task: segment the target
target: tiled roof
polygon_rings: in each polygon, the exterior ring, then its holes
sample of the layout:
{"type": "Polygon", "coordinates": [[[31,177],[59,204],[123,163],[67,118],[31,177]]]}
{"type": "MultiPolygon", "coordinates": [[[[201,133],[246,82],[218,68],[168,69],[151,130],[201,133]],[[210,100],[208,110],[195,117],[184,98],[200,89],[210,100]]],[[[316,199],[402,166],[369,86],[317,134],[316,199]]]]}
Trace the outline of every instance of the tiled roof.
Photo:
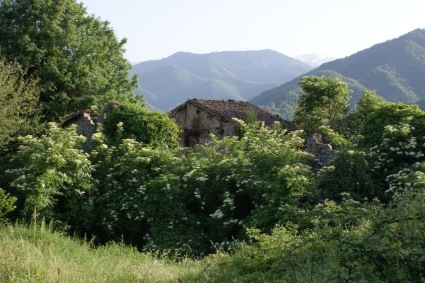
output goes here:
{"type": "Polygon", "coordinates": [[[271,126],[277,121],[281,123],[282,127],[291,130],[295,129],[294,125],[290,122],[283,119],[277,115],[273,115],[253,104],[248,102],[231,100],[218,100],[196,99],[190,99],[183,104],[174,109],[170,112],[170,116],[172,117],[185,108],[187,104],[191,104],[199,108],[216,117],[229,122],[234,123],[233,118],[237,118],[247,122],[247,113],[251,112],[256,114],[258,121],[264,121],[267,126],[271,126]]]}

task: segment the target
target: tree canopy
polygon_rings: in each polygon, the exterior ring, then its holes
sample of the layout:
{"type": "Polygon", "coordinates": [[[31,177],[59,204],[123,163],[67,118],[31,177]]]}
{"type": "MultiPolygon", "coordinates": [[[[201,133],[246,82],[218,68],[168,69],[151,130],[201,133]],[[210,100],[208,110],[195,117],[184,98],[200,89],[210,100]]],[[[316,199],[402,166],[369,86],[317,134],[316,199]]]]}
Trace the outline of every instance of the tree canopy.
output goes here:
{"type": "Polygon", "coordinates": [[[104,128],[106,135],[110,138],[113,143],[120,143],[122,139],[133,139],[146,145],[157,146],[163,146],[173,148],[178,146],[178,136],[180,129],[173,119],[169,118],[167,114],[149,110],[144,106],[133,103],[123,103],[112,109],[106,120],[104,122],[104,128]]]}
{"type": "Polygon", "coordinates": [[[328,126],[333,129],[335,129],[338,120],[342,115],[347,113],[349,109],[348,100],[350,91],[348,85],[340,80],[326,77],[308,76],[301,78],[300,83],[303,92],[299,98],[299,103],[294,114],[294,120],[300,128],[302,128],[308,135],[317,131],[320,126],[328,126]]]}
{"type": "Polygon", "coordinates": [[[75,0],[50,1],[40,0],[1,0],[0,5],[0,53],[9,61],[16,61],[31,76],[39,77],[42,107],[46,120],[55,120],[72,111],[87,108],[92,105],[100,105],[110,99],[124,101],[134,98],[133,91],[137,83],[136,78],[130,79],[127,74],[131,66],[123,56],[126,39],[118,40],[108,22],[102,21],[92,15],[88,15],[82,4],[78,4],[75,0]]]}
{"type": "Polygon", "coordinates": [[[0,58],[0,153],[7,151],[10,145],[18,136],[27,134],[34,130],[38,120],[37,106],[39,97],[39,91],[36,84],[36,80],[27,80],[23,78],[24,74],[20,68],[16,65],[7,63],[4,59],[0,58]]]}

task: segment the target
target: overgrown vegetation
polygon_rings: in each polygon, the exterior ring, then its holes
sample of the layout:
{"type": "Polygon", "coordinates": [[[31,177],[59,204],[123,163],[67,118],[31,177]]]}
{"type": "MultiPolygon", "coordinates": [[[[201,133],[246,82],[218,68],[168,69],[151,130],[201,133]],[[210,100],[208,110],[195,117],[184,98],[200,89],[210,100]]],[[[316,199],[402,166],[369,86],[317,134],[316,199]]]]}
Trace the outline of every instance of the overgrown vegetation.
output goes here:
{"type": "Polygon", "coordinates": [[[0,145],[0,157],[4,152],[13,150],[16,146],[16,138],[20,136],[36,132],[39,118],[38,104],[39,92],[36,79],[25,78],[26,74],[17,63],[8,63],[4,58],[0,57],[0,145]]]}
{"type": "MultiPolygon", "coordinates": [[[[47,91],[42,81],[27,79],[19,66],[3,62],[0,66],[0,102],[5,110],[2,122],[10,132],[2,132],[0,138],[0,240],[0,280],[7,282],[73,282],[77,281],[112,282],[233,282],[420,282],[424,280],[425,256],[425,197],[425,113],[413,106],[386,102],[371,91],[365,91],[355,110],[348,107],[348,86],[339,80],[323,77],[307,77],[302,80],[303,95],[296,111],[299,131],[287,132],[278,125],[267,127],[254,119],[247,125],[240,121],[240,137],[213,138],[210,143],[190,148],[178,148],[178,127],[166,114],[149,111],[141,103],[131,103],[125,88],[121,94],[128,98],[126,102],[112,109],[90,141],[76,134],[75,127],[64,129],[55,123],[31,123],[30,119],[46,107],[38,108],[38,93],[47,91]],[[317,132],[339,149],[329,166],[322,166],[305,149],[305,136],[317,132]],[[18,111],[16,120],[10,113],[18,111]]],[[[8,5],[21,5],[27,1],[3,1],[0,6],[3,10],[8,5]]],[[[110,97],[110,92],[99,92],[100,100],[110,97]]],[[[59,102],[57,113],[64,110],[59,102]]]]}
{"type": "Polygon", "coordinates": [[[172,148],[178,146],[178,136],[180,129],[171,118],[158,112],[150,111],[145,107],[143,105],[131,103],[125,103],[117,106],[110,114],[110,115],[103,125],[106,134],[110,140],[118,144],[124,139],[133,139],[146,145],[169,147],[172,148]]]}
{"type": "MultiPolygon", "coordinates": [[[[355,143],[339,152],[328,167],[317,167],[312,157],[303,150],[304,141],[299,132],[286,132],[277,127],[267,128],[258,123],[242,124],[243,137],[230,137],[220,140],[213,138],[210,144],[185,149],[151,144],[123,138],[119,143],[100,132],[95,134],[89,147],[82,147],[80,138],[72,130],[62,130],[52,125],[48,134],[38,137],[26,137],[21,147],[10,161],[3,187],[17,199],[17,212],[32,212],[26,215],[30,221],[45,219],[55,227],[95,237],[92,243],[98,245],[112,241],[131,245],[139,250],[184,261],[176,266],[185,269],[188,263],[204,266],[180,280],[219,282],[225,279],[254,282],[275,281],[323,282],[366,281],[414,282],[422,279],[424,244],[423,232],[425,160],[421,129],[407,110],[406,116],[397,124],[385,126],[379,144],[359,147],[355,143]],[[86,165],[72,168],[76,159],[86,165]],[[186,258],[205,257],[194,261],[186,258]]],[[[384,109],[390,104],[384,103],[374,111],[384,109]]],[[[18,213],[8,215],[22,220],[18,213]]],[[[355,111],[345,118],[356,117],[355,111]]],[[[374,117],[373,110],[367,117],[374,117]]],[[[347,135],[347,143],[353,139],[347,135]]],[[[123,126],[115,131],[124,131],[123,126]]]]}
{"type": "Polygon", "coordinates": [[[111,243],[98,247],[94,247],[93,242],[88,239],[84,240],[74,239],[52,230],[48,223],[40,222],[28,227],[20,224],[5,226],[0,226],[0,282],[7,282],[134,282],[178,282],[179,277],[186,282],[196,282],[196,275],[202,272],[203,267],[201,262],[189,259],[182,260],[178,262],[165,256],[159,258],[152,254],[139,252],[133,248],[125,246],[121,243],[111,243]]]}

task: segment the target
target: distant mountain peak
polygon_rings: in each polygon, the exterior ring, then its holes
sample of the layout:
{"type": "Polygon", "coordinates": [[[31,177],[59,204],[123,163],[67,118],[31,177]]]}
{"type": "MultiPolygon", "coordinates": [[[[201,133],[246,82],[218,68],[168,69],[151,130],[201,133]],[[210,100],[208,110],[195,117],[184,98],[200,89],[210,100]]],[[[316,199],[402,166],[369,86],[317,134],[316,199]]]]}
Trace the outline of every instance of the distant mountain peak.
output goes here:
{"type": "Polygon", "coordinates": [[[309,53],[311,54],[304,54],[295,56],[294,58],[299,60],[309,65],[314,68],[319,66],[324,63],[332,61],[338,58],[334,57],[331,57],[323,54],[313,53],[309,53]]]}

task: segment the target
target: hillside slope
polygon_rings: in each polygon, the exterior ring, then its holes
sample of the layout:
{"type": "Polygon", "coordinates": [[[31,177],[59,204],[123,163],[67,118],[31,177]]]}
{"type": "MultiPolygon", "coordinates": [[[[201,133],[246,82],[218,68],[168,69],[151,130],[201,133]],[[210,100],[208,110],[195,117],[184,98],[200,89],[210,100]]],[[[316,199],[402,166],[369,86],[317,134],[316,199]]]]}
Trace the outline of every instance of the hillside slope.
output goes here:
{"type": "MultiPolygon", "coordinates": [[[[342,59],[336,60],[323,64],[319,67],[303,75],[322,75],[330,72],[334,76],[339,77],[351,84],[364,88],[375,90],[377,94],[392,102],[413,102],[425,97],[425,83],[423,79],[425,76],[425,29],[417,29],[397,38],[381,43],[342,59]]],[[[277,107],[288,105],[292,107],[297,104],[298,90],[298,82],[301,76],[295,79],[263,93],[250,101],[259,105],[274,105],[277,107]]],[[[361,89],[354,89],[352,97],[351,103],[353,106],[361,93],[361,89]]]]}

